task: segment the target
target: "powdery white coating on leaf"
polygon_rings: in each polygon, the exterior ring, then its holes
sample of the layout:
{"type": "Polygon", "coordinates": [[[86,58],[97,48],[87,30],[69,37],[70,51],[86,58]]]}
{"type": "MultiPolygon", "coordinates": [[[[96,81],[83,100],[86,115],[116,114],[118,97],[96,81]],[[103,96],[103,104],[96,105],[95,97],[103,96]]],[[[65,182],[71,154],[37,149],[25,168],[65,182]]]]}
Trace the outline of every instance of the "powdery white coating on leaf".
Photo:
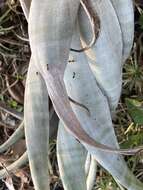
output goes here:
{"type": "Polygon", "coordinates": [[[45,190],[49,189],[48,164],[48,160],[49,140],[49,115],[48,94],[46,90],[45,91],[46,87],[45,83],[43,80],[40,75],[37,74],[37,71],[33,61],[33,59],[31,59],[30,63],[27,77],[25,94],[24,111],[24,116],[25,132],[27,149],[30,167],[32,177],[35,189],[36,190],[45,190]]]}
{"type": "MultiPolygon", "coordinates": [[[[69,63],[66,69],[64,79],[66,86],[67,91],[73,99],[85,105],[90,111],[91,116],[90,117],[83,108],[73,104],[72,106],[76,115],[83,127],[90,136],[95,139],[99,142],[110,146],[118,148],[119,147],[114,131],[112,124],[109,106],[108,105],[107,99],[102,93],[98,86],[94,77],[87,63],[87,59],[83,53],[80,54],[72,53],[72,56],[75,62],[72,64],[69,63]]],[[[129,190],[134,190],[132,189],[140,190],[143,188],[143,184],[140,183],[130,171],[127,166],[122,156],[115,154],[102,152],[102,151],[83,143],[86,148],[92,156],[95,156],[95,158],[114,178],[118,180],[120,184],[121,184],[129,190]]],[[[75,35],[75,48],[79,47],[79,38],[75,35]]]]}
{"type": "Polygon", "coordinates": [[[46,1],[38,2],[32,1],[31,5],[29,23],[29,31],[30,43],[35,64],[39,72],[43,78],[46,84],[47,89],[55,110],[60,119],[62,120],[67,128],[71,133],[73,135],[80,140],[92,146],[102,150],[110,152],[114,152],[122,154],[128,154],[126,155],[134,154],[140,150],[140,148],[131,149],[127,150],[121,150],[113,149],[105,145],[99,143],[95,140],[90,137],[83,129],[80,123],[74,113],[70,105],[68,96],[65,87],[63,80],[63,76],[67,63],[66,63],[69,53],[70,46],[69,46],[72,36],[72,30],[74,27],[79,6],[79,1],[67,1],[63,0],[58,4],[53,1],[49,0],[50,1],[46,1]],[[58,24],[56,25],[51,23],[49,19],[52,12],[57,15],[59,15],[58,20],[57,18],[58,24]],[[42,11],[47,7],[45,13],[41,12],[42,17],[36,16],[35,11],[36,7],[41,7],[42,11]],[[37,22],[42,30],[37,33],[37,22]],[[59,9],[58,5],[60,6],[62,5],[61,9],[59,9]],[[64,32],[67,31],[65,35],[61,32],[64,32]],[[51,26],[47,31],[47,27],[51,26]],[[65,15],[67,16],[65,20],[65,15]],[[71,20],[71,15],[73,16],[71,20]]]}
{"type": "MultiPolygon", "coordinates": [[[[114,110],[117,106],[120,96],[121,92],[122,78],[122,53],[123,49],[122,36],[120,27],[118,19],[115,11],[110,1],[110,0],[91,0],[89,1],[94,11],[96,11],[99,17],[100,21],[100,31],[99,36],[95,44],[91,49],[90,51],[86,51],[85,53],[87,54],[89,63],[92,70],[94,74],[99,86],[102,90],[104,94],[108,97],[109,104],[111,108],[111,110],[114,110]]],[[[89,22],[83,10],[82,9],[80,10],[79,19],[80,31],[83,39],[87,42],[91,39],[91,32],[89,22]]]]}
{"type": "Polygon", "coordinates": [[[88,135],[83,129],[75,115],[70,105],[69,101],[63,80],[63,76],[67,63],[67,59],[69,54],[70,44],[72,37],[72,33],[76,19],[77,13],[79,6],[79,1],[70,1],[61,0],[58,5],[55,1],[48,0],[50,1],[43,1],[46,3],[44,4],[38,1],[39,2],[32,1],[30,12],[29,21],[29,31],[30,43],[35,64],[39,72],[45,81],[48,92],[53,104],[55,110],[60,119],[64,122],[68,130],[76,137],[80,140],[86,143],[99,148],[107,151],[111,151],[122,152],[122,150],[113,150],[105,145],[99,144],[88,135]],[[50,15],[55,14],[60,16],[57,18],[57,25],[50,20],[50,15]],[[42,8],[41,17],[37,16],[36,8],[42,8]],[[39,23],[38,25],[41,30],[37,32],[37,23],[39,23]],[[57,5],[62,6],[61,9],[57,5]],[[67,32],[64,35],[65,30],[67,32]]]}
{"type": "Polygon", "coordinates": [[[87,182],[86,180],[87,186],[87,190],[92,190],[95,183],[97,168],[97,163],[94,156],[91,156],[91,161],[89,171],[87,178],[87,182]]]}
{"type": "MultiPolygon", "coordinates": [[[[92,168],[92,172],[91,170],[90,163],[88,165],[88,170],[87,167],[85,172],[85,166],[87,154],[87,150],[69,133],[66,130],[63,125],[61,121],[60,120],[57,141],[57,153],[58,163],[60,174],[63,184],[65,190],[88,190],[92,189],[95,178],[96,172],[95,168],[92,168]]],[[[75,45],[75,41],[72,41],[71,47],[75,45]]],[[[71,59],[71,54],[69,59],[71,59]]],[[[92,165],[93,167],[93,162],[92,161],[92,165]]],[[[82,64],[82,63],[83,62],[79,63],[82,64]]]]}
{"type": "Polygon", "coordinates": [[[60,120],[58,133],[57,140],[57,154],[59,170],[62,181],[64,188],[64,190],[87,190],[86,185],[86,177],[84,167],[87,154],[87,152],[83,146],[69,133],[66,131],[61,121],[60,120]]]}
{"type": "Polygon", "coordinates": [[[89,172],[91,161],[91,156],[89,152],[88,152],[85,163],[85,174],[87,178],[89,172]]]}
{"type": "Polygon", "coordinates": [[[123,45],[123,63],[129,57],[131,49],[133,44],[134,34],[134,15],[133,0],[111,0],[112,3],[118,17],[118,18],[120,25],[122,33],[123,45]]]}
{"type": "Polygon", "coordinates": [[[58,65],[59,69],[61,67],[64,72],[65,66],[66,66],[69,54],[69,49],[72,37],[74,24],[75,24],[76,17],[80,2],[79,0],[73,1],[75,0],[66,0],[56,1],[51,0],[47,1],[48,0],[39,1],[33,0],[31,4],[29,19],[29,33],[30,43],[32,51],[34,54],[34,59],[38,61],[38,65],[40,65],[41,70],[45,73],[47,69],[47,65],[48,63],[50,69],[51,64],[52,65],[58,65]],[[38,23],[38,28],[37,26],[38,23]]]}

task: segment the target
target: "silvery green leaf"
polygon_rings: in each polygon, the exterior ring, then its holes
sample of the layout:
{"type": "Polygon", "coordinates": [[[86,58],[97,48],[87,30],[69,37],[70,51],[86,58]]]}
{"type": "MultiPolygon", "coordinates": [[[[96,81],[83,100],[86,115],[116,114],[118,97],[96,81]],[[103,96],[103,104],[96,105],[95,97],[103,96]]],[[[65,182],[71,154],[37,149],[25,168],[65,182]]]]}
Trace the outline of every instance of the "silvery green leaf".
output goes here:
{"type": "MultiPolygon", "coordinates": [[[[57,154],[59,170],[60,174],[63,184],[65,190],[87,190],[87,181],[89,173],[92,175],[90,171],[91,170],[90,168],[91,162],[88,163],[85,172],[85,165],[87,156],[88,158],[87,151],[81,144],[79,143],[75,137],[74,137],[67,131],[65,129],[62,122],[60,120],[57,141],[57,154]]],[[[90,186],[91,187],[95,178],[92,180],[88,180],[88,186],[90,186]]],[[[71,47],[74,47],[76,43],[74,37],[71,44],[71,47]]],[[[70,53],[69,60],[73,60],[74,61],[72,56],[70,53]]],[[[79,59],[80,64],[82,64],[82,58],[81,60],[79,59]]],[[[68,77],[66,74],[66,78],[68,81],[68,77]]],[[[96,170],[94,175],[95,176],[96,174],[96,170]]],[[[75,28],[75,33],[77,32],[75,28]]],[[[68,67],[69,63],[68,63],[67,67],[68,67]]],[[[76,28],[77,24],[75,27],[76,28]]]]}
{"type": "Polygon", "coordinates": [[[128,58],[133,44],[134,34],[134,15],[133,0],[111,0],[112,3],[118,17],[118,18],[120,25],[122,33],[123,45],[123,62],[128,58]]]}
{"type": "Polygon", "coordinates": [[[61,179],[62,179],[63,185],[65,190],[87,190],[86,183],[86,178],[85,171],[84,167],[87,154],[87,152],[83,146],[68,132],[67,132],[63,126],[62,121],[61,123],[60,121],[59,126],[57,141],[57,154],[59,170],[61,179]]]}
{"type": "MultiPolygon", "coordinates": [[[[71,97],[78,102],[84,105],[88,108],[90,112],[90,117],[87,112],[84,108],[74,104],[71,105],[76,115],[84,129],[89,135],[97,141],[106,145],[118,148],[119,146],[117,140],[112,123],[110,111],[107,99],[103,94],[97,84],[94,76],[88,64],[87,59],[84,53],[76,54],[78,53],[71,53],[74,61],[73,63],[69,63],[66,69],[64,79],[67,91],[70,96],[71,97]]],[[[132,189],[141,190],[143,187],[142,183],[138,181],[128,168],[122,156],[116,154],[104,152],[88,145],[84,143],[83,144],[92,156],[95,156],[95,159],[115,178],[118,182],[129,190],[134,190],[132,189]]],[[[75,49],[79,49],[79,38],[75,35],[75,49]]]]}
{"type": "Polygon", "coordinates": [[[48,161],[49,139],[49,115],[48,94],[46,90],[46,86],[44,81],[40,75],[38,75],[37,71],[32,58],[31,59],[27,76],[25,93],[24,112],[25,135],[26,139],[26,143],[29,161],[31,173],[34,185],[36,190],[41,190],[39,189],[45,190],[49,189],[48,165],[48,161]]]}
{"type": "MultiPolygon", "coordinates": [[[[96,12],[99,18],[100,22],[100,29],[99,36],[95,44],[90,50],[85,52],[88,57],[88,61],[96,79],[99,85],[103,92],[108,98],[109,103],[111,110],[115,110],[117,106],[120,96],[121,92],[122,78],[122,58],[123,46],[121,29],[119,23],[118,18],[110,0],[89,0],[89,4],[95,13],[96,12]]],[[[85,13],[81,7],[81,9],[79,13],[79,20],[80,30],[82,38],[83,44],[88,42],[91,38],[92,33],[90,29],[90,24],[88,19],[85,14],[85,13]]]]}

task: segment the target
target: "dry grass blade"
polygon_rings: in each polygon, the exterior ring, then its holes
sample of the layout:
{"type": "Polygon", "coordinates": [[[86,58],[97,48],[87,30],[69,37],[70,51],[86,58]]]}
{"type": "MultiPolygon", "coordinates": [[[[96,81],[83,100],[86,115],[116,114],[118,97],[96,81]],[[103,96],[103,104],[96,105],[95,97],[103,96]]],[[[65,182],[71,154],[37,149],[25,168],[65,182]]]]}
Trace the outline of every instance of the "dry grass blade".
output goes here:
{"type": "Polygon", "coordinates": [[[23,120],[23,114],[18,112],[15,110],[7,106],[2,102],[0,102],[0,110],[4,111],[8,113],[16,118],[20,120],[23,120]]]}
{"type": "Polygon", "coordinates": [[[1,145],[0,146],[0,153],[4,152],[5,151],[11,146],[14,144],[23,137],[24,137],[24,122],[22,122],[18,128],[16,130],[10,137],[8,140],[1,145]]]}
{"type": "MultiPolygon", "coordinates": [[[[24,102],[24,87],[21,81],[17,79],[17,80],[10,76],[6,75],[5,76],[5,77],[7,89],[12,98],[14,99],[21,104],[25,103],[24,102]]],[[[3,92],[2,93],[3,95],[3,92]]]]}
{"type": "Polygon", "coordinates": [[[9,174],[16,172],[18,169],[25,165],[28,161],[28,159],[27,152],[25,152],[20,158],[13,163],[11,165],[7,166],[7,170],[6,170],[4,169],[0,170],[0,179],[2,179],[6,177],[7,175],[7,171],[8,171],[9,174]]]}

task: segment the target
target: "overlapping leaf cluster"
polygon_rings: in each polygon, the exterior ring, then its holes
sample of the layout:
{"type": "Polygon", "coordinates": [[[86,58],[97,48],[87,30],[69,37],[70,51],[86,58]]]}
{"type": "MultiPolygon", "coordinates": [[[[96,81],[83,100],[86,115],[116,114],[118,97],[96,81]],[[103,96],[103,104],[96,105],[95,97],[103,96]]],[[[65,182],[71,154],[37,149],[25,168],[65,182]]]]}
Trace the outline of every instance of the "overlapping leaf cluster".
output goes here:
{"type": "MultiPolygon", "coordinates": [[[[55,110],[60,120],[58,128],[57,145],[57,155],[60,173],[63,182],[64,188],[68,190],[73,189],[83,190],[92,189],[96,172],[96,161],[106,169],[114,178],[119,185],[131,190],[141,190],[143,186],[130,171],[127,166],[121,155],[116,153],[132,154],[138,152],[141,148],[126,150],[119,150],[119,146],[114,131],[111,117],[118,103],[121,91],[122,79],[122,67],[124,62],[128,56],[132,46],[134,29],[133,8],[133,2],[129,0],[125,2],[117,0],[106,0],[74,1],[65,0],[59,1],[46,0],[40,1],[32,0],[30,7],[29,1],[20,1],[29,24],[29,36],[32,53],[26,85],[24,115],[25,132],[29,162],[35,189],[49,189],[48,174],[49,125],[50,118],[49,105],[49,96],[53,104],[55,110]],[[87,45],[92,36],[94,25],[96,20],[92,13],[93,11],[100,21],[100,31],[97,41],[90,46],[87,45]],[[85,51],[80,53],[76,51],[70,52],[70,49],[75,50],[82,50],[82,48],[88,46],[85,51]]],[[[28,157],[26,153],[15,163],[9,167],[10,170],[24,163],[28,157]]],[[[2,177],[6,171],[1,171],[2,177]]]]}

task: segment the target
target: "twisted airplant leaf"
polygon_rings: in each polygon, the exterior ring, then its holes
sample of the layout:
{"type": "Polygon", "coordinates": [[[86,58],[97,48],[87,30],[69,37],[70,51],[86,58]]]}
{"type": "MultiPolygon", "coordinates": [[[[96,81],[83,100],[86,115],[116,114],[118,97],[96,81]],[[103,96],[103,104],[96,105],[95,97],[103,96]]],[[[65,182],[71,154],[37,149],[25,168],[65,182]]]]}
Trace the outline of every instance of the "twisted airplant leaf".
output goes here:
{"type": "Polygon", "coordinates": [[[132,47],[134,35],[134,15],[133,0],[125,0],[127,1],[121,0],[111,0],[112,3],[117,14],[121,29],[122,33],[123,45],[123,62],[127,59],[130,53],[130,51],[132,47]]]}
{"type": "Polygon", "coordinates": [[[45,83],[41,76],[37,74],[35,65],[34,64],[33,60],[31,57],[26,83],[25,95],[24,112],[25,135],[26,139],[27,149],[31,173],[35,189],[39,189],[45,190],[49,189],[49,184],[48,169],[46,171],[45,168],[48,168],[48,161],[49,141],[49,109],[48,94],[46,90],[45,89],[45,83]]]}
{"type": "Polygon", "coordinates": [[[81,126],[70,105],[68,96],[64,86],[63,78],[64,72],[67,64],[72,36],[78,9],[79,7],[80,1],[70,1],[64,0],[56,2],[43,0],[42,2],[40,1],[33,0],[31,4],[30,14],[29,19],[29,31],[30,43],[34,61],[38,71],[41,75],[45,81],[49,95],[52,101],[55,110],[60,119],[61,119],[69,131],[77,138],[81,141],[103,150],[123,154],[134,154],[141,150],[141,148],[137,148],[126,150],[119,150],[111,148],[105,145],[99,143],[93,139],[85,132],[81,126]],[[52,14],[55,17],[51,17],[52,14]],[[38,23],[38,28],[36,27],[38,23]]]}
{"type": "MultiPolygon", "coordinates": [[[[62,113],[61,112],[59,106],[56,101],[57,99],[55,98],[61,98],[60,96],[61,94],[56,91],[60,89],[58,87],[63,90],[65,97],[64,95],[64,99],[66,96],[66,101],[64,100],[61,101],[61,105],[65,105],[62,103],[68,103],[68,109],[69,107],[68,98],[63,87],[64,87],[63,81],[62,80],[64,72],[65,66],[64,64],[67,62],[63,62],[67,59],[68,55],[70,40],[67,43],[66,39],[58,38],[57,39],[53,37],[52,35],[50,36],[45,33],[42,37],[42,34],[39,38],[38,34],[39,36],[38,32],[36,35],[36,30],[34,30],[35,32],[31,31],[31,37],[33,32],[34,36],[33,34],[33,39],[35,38],[38,41],[35,41],[33,40],[33,48],[32,48],[34,57],[34,65],[33,63],[34,68],[36,68],[34,72],[38,74],[38,77],[40,72],[40,75],[41,73],[39,82],[40,81],[42,82],[42,77],[43,77],[45,79],[47,86],[48,89],[50,93],[49,93],[54,105],[56,110],[60,117],[64,122],[66,124],[70,124],[69,121],[65,120],[65,115],[62,113]],[[58,75],[57,80],[60,80],[58,81],[54,81],[54,77],[53,74],[57,74],[58,75]],[[45,42],[44,39],[48,41],[50,44],[49,49],[47,47],[47,43],[43,43],[45,42]],[[48,82],[54,83],[55,85],[55,86],[48,84],[48,82]],[[62,48],[61,42],[63,40],[64,44],[62,48]],[[56,62],[57,60],[59,61],[59,64],[58,67],[56,62]],[[46,50],[47,52],[48,54],[48,56],[46,56],[46,50]],[[55,97],[55,93],[57,93],[57,97],[55,97]],[[60,43],[59,42],[60,39],[62,39],[60,43]],[[67,52],[64,52],[64,50],[67,50],[67,52]],[[34,48],[34,45],[38,45],[36,46],[34,48]],[[54,53],[54,50],[58,50],[56,51],[54,53]],[[42,52],[41,54],[41,50],[43,50],[42,52]],[[57,40],[59,41],[57,42],[56,40],[57,40]],[[68,48],[68,49],[65,48],[69,47],[68,48]],[[37,51],[38,49],[39,51],[39,52],[37,51]],[[63,55],[63,57],[60,56],[63,55]],[[43,64],[46,63],[46,65],[43,64]],[[36,64],[37,68],[35,66],[36,64]],[[58,58],[59,58],[59,60],[57,59],[58,58]],[[52,63],[51,65],[49,64],[52,63]],[[64,63],[63,65],[61,64],[64,63]],[[38,35],[38,39],[37,37],[38,35]],[[50,50],[51,48],[51,52],[50,50]],[[48,66],[47,64],[48,62],[48,66]],[[38,73],[37,72],[38,69],[38,73]],[[36,53],[38,54],[35,54],[36,53]]],[[[72,105],[77,116],[77,117],[82,125],[83,125],[84,129],[90,134],[93,139],[97,134],[91,134],[92,130],[90,132],[90,129],[93,129],[94,123],[94,122],[98,125],[96,125],[96,129],[97,131],[93,133],[96,133],[98,131],[97,128],[100,124],[100,123],[96,122],[89,121],[92,117],[89,119],[89,115],[88,117],[87,112],[85,114],[85,109],[84,109],[81,107],[76,105],[72,105]],[[82,120],[81,118],[83,117],[84,119],[82,120]],[[87,120],[89,122],[86,122],[86,118],[87,120]],[[89,129],[87,129],[87,128],[88,125],[89,129]],[[85,119],[84,117],[85,115],[85,119]],[[86,125],[87,123],[87,126],[86,125]]],[[[141,189],[142,187],[142,186],[139,182],[135,180],[133,175],[127,170],[126,173],[129,174],[129,178],[125,177],[125,179],[118,179],[119,177],[119,173],[121,176],[121,168],[115,167],[117,168],[114,168],[113,167],[112,175],[120,182],[129,189],[131,190],[136,189],[141,189]],[[133,179],[131,185],[128,181],[128,179],[133,179]],[[119,171],[116,174],[116,169],[119,171]],[[132,183],[138,183],[136,185],[132,183]]],[[[111,151],[116,150],[117,153],[117,149],[111,149],[108,147],[102,145],[96,144],[96,142],[91,139],[89,142],[89,135],[88,137],[81,127],[81,131],[84,136],[82,138],[80,135],[79,131],[78,131],[73,128],[72,129],[76,130],[71,132],[76,134],[74,135],[84,142],[85,147],[91,152],[89,153],[93,153],[94,156],[95,154],[95,148],[91,147],[85,143],[86,142],[94,146],[98,146],[98,148],[102,148],[106,150],[107,152],[106,148],[111,151]]],[[[43,182],[41,179],[37,179],[37,172],[34,175],[34,172],[35,168],[33,166],[32,172],[33,174],[32,174],[36,185],[35,185],[38,190],[38,186],[40,183],[43,184],[45,183],[43,179],[43,182]],[[36,181],[37,180],[37,183],[36,181]]],[[[104,166],[105,162],[109,162],[109,164],[106,169],[109,170],[111,166],[109,161],[111,161],[107,159],[103,164],[104,161],[101,159],[100,155],[102,155],[102,157],[105,153],[99,151],[99,155],[98,155],[97,160],[100,160],[100,163],[104,166]]],[[[33,7],[36,5],[39,10],[40,10],[41,7],[40,6],[42,6],[42,11],[44,7],[45,8],[44,10],[46,13],[46,8],[45,4],[47,3],[39,4],[41,5],[39,6],[33,3],[34,4],[33,7]]],[[[29,90],[31,90],[31,97],[34,97],[34,94],[37,94],[37,92],[32,90],[35,88],[30,88],[33,86],[29,85],[29,90]]],[[[97,138],[98,141],[99,139],[99,143],[102,136],[101,134],[103,134],[105,129],[103,131],[103,128],[101,127],[102,131],[101,133],[99,129],[100,134],[97,138]]],[[[82,103],[84,105],[85,102],[84,102],[81,97],[84,96],[84,92],[83,95],[79,96],[78,102],[82,103]],[[80,101],[81,99],[82,101],[80,101]]],[[[101,92],[101,99],[104,100],[103,102],[108,105],[105,97],[104,97],[101,92]]],[[[64,33],[63,34],[60,29],[60,32],[62,33],[58,33],[55,29],[56,32],[54,34],[61,34],[61,37],[63,37],[64,33]]],[[[43,18],[45,16],[44,13],[43,12],[43,17],[41,17],[41,20],[44,21],[44,19],[48,17],[43,18]]],[[[36,22],[37,17],[31,17],[33,18],[33,22],[36,22]]],[[[55,7],[52,4],[52,10],[56,11],[55,7]]],[[[118,157],[120,157],[121,156],[115,155],[115,162],[117,161],[116,159],[118,157]]],[[[114,132],[111,130],[110,126],[109,128],[111,133],[113,132],[113,136],[114,136],[114,132]]],[[[63,0],[61,3],[60,1],[61,8],[64,8],[61,6],[63,6],[62,2],[64,2],[63,0]]],[[[85,104],[87,108],[89,107],[88,103],[85,104]]],[[[120,160],[119,158],[118,162],[121,162],[122,164],[122,159],[120,160]]],[[[40,30],[44,25],[44,23],[42,27],[42,25],[40,25],[40,30]]],[[[27,144],[30,147],[29,143],[30,137],[27,144]]],[[[112,142],[108,143],[112,145],[114,144],[113,142],[112,142]]],[[[97,112],[101,111],[98,107],[97,111],[98,110],[97,112]]],[[[72,123],[73,124],[77,124],[78,120],[76,122],[72,123]]],[[[98,93],[94,93],[97,94],[101,91],[99,90],[97,90],[98,93]]],[[[116,143],[117,143],[115,139],[115,141],[115,145],[118,147],[116,143]]],[[[99,121],[101,120],[101,116],[100,114],[99,121]]],[[[109,139],[104,139],[106,140],[104,141],[108,140],[107,141],[105,144],[107,143],[109,139]]],[[[35,133],[39,132],[37,131],[39,130],[35,130],[35,133]]],[[[79,84],[76,86],[75,84],[75,87],[76,89],[79,84]]],[[[107,105],[107,112],[109,110],[107,105]]],[[[80,57],[76,59],[79,59],[81,62],[80,57]]],[[[34,104],[32,105],[36,105],[35,103],[31,101],[34,104]]],[[[29,132],[26,134],[31,135],[29,132]]],[[[42,151],[44,147],[45,146],[42,146],[42,151]]],[[[60,35],[59,36],[54,35],[57,37],[60,37],[60,35]]],[[[37,102],[35,101],[37,104],[38,106],[38,100],[37,102]]],[[[77,118],[74,116],[73,114],[73,118],[77,118]]],[[[72,31],[70,27],[70,32],[72,31]]],[[[76,95],[75,99],[75,101],[77,97],[76,95]]],[[[67,110],[67,107],[65,107],[66,109],[64,110],[67,110]]],[[[80,125],[78,124],[77,126],[79,127],[80,125]]],[[[36,9],[34,10],[37,11],[38,9],[36,9]]],[[[91,108],[93,107],[90,104],[91,108]]],[[[126,152],[124,151],[119,151],[122,152],[126,152]]],[[[32,21],[31,19],[31,23],[32,25],[32,21]]],[[[47,30],[43,30],[44,32],[47,30]]],[[[69,89],[68,87],[68,91],[69,93],[69,89]]],[[[28,119],[29,120],[27,116],[26,119],[28,119]]],[[[40,121],[41,123],[41,119],[40,117],[40,121]]],[[[109,123],[112,121],[109,119],[110,122],[109,123]]],[[[105,126],[105,122],[104,124],[103,126],[105,126]]],[[[32,129],[28,129],[29,131],[32,129]]],[[[32,14],[33,16],[33,13],[29,13],[32,14]]],[[[34,110],[33,113],[35,114],[34,110]]],[[[64,128],[61,129],[65,130],[64,128]]],[[[51,3],[50,0],[49,3],[51,3]]],[[[71,73],[72,71],[72,70],[70,71],[71,73]]],[[[70,74],[72,75],[74,73],[70,74]]],[[[93,80],[92,78],[91,82],[93,80]]],[[[26,93],[28,94],[28,91],[26,93]]],[[[69,94],[72,95],[72,93],[69,94]]],[[[70,112],[69,112],[67,113],[72,113],[70,112]]],[[[102,123],[103,122],[102,120],[101,125],[102,123]]],[[[32,144],[34,142],[33,140],[32,144]]],[[[126,168],[125,166],[124,170],[126,168]]],[[[77,5],[76,2],[75,4],[77,5]]],[[[65,16],[64,13],[63,15],[65,16]]],[[[64,22],[63,20],[63,22],[62,25],[64,22]]],[[[53,32],[52,29],[51,31],[53,32]]],[[[40,32],[42,33],[41,30],[40,32]]],[[[77,71],[76,68],[75,70],[77,71]]],[[[71,82],[72,84],[72,79],[71,82]]],[[[44,80],[43,83],[44,85],[44,80]]],[[[81,90],[77,91],[78,92],[81,90]]],[[[28,97],[29,95],[27,95],[27,96],[28,97]]],[[[47,97],[48,99],[48,94],[47,97]]],[[[101,107],[103,108],[102,105],[101,107]]],[[[32,163],[32,158],[31,161],[32,163]]],[[[32,164],[31,167],[32,169],[32,164]]],[[[68,18],[67,16],[66,18],[68,18]]],[[[72,26],[74,26],[73,24],[72,26]]],[[[43,29],[45,29],[44,27],[43,29]]],[[[89,70],[88,68],[87,70],[89,70]]],[[[91,110],[90,112],[92,112],[91,110]]],[[[71,121],[73,122],[73,120],[71,121]]],[[[32,126],[34,126],[33,124],[32,126]]],[[[69,127],[68,125],[67,127],[69,127]]],[[[138,150],[137,148],[136,150],[138,150]]],[[[98,151],[96,152],[98,153],[98,151]]],[[[38,13],[37,14],[38,16],[38,13]]],[[[49,14],[50,16],[50,13],[49,14]]],[[[66,29],[65,30],[66,32],[66,29]]],[[[92,77],[92,74],[91,75],[92,77]]],[[[95,84],[95,81],[94,82],[95,84]]],[[[92,95],[92,92],[91,93],[92,95]]],[[[38,97],[39,99],[39,96],[38,97]]],[[[90,100],[89,101],[90,103],[90,100]]],[[[109,112],[110,114],[110,111],[109,112]]],[[[110,116],[109,117],[110,119],[110,116]]],[[[36,119],[35,120],[36,122],[36,119]]],[[[107,128],[108,130],[108,127],[107,128]]],[[[29,149],[30,151],[30,148],[29,149]]],[[[38,162],[38,159],[37,160],[38,162]]],[[[35,163],[35,160],[34,161],[35,163]]]]}
{"type": "MultiPolygon", "coordinates": [[[[81,160],[84,160],[85,162],[86,156],[86,152],[87,152],[82,146],[79,142],[75,141],[74,136],[73,138],[70,134],[70,139],[68,138],[67,142],[66,140],[65,142],[64,140],[66,137],[60,141],[57,140],[58,150],[60,149],[59,157],[59,161],[61,158],[61,163],[62,161],[64,165],[59,164],[60,170],[60,174],[62,170],[63,171],[65,172],[64,176],[68,178],[66,181],[66,183],[72,182],[71,183],[75,184],[75,185],[68,184],[68,187],[75,189],[76,184],[78,188],[79,190],[80,188],[83,190],[84,188],[86,189],[86,181],[84,169],[84,162],[81,160]],[[62,147],[60,148],[59,149],[60,144],[64,141],[64,146],[66,145],[66,146],[70,145],[70,149],[71,149],[72,139],[74,139],[74,150],[76,151],[70,152],[72,151],[68,151],[66,155],[66,153],[62,154],[61,151],[62,147]],[[68,175],[67,176],[65,170],[64,166],[68,166],[69,169],[70,165],[70,161],[73,167],[74,161],[75,159],[76,164],[77,166],[78,165],[78,169],[76,166],[76,171],[74,168],[71,172],[71,170],[68,169],[68,175]],[[74,176],[77,177],[77,173],[79,177],[80,175],[80,179],[77,180],[81,183],[75,183],[75,180],[71,179],[70,176],[74,176]],[[77,160],[78,160],[78,164],[77,164],[77,160]],[[82,154],[82,159],[81,157],[82,154]],[[74,175],[75,173],[76,175],[74,175]],[[83,175],[83,179],[82,177],[83,175]],[[69,172],[70,171],[70,174],[69,172]]],[[[88,177],[87,183],[90,188],[87,188],[88,190],[91,189],[92,189],[93,182],[95,178],[93,177],[96,175],[93,175],[95,168],[96,167],[91,168],[89,163],[88,168],[89,166],[89,170],[87,173],[88,177]],[[89,177],[92,176],[91,178],[89,177]],[[89,175],[88,173],[89,172],[89,175]]],[[[51,127],[56,127],[52,125],[51,125],[51,127]]],[[[28,14],[27,17],[28,19],[28,14]]],[[[23,7],[25,7],[24,5],[23,7]]],[[[29,9],[28,7],[27,9],[29,9]]],[[[69,137],[69,135],[67,136],[69,137]]],[[[73,147],[72,148],[73,150],[73,147]]],[[[92,165],[93,167],[93,164],[92,165]]]]}
{"type": "Polygon", "coordinates": [[[86,178],[84,165],[86,160],[87,152],[83,146],[70,134],[63,128],[63,125],[61,121],[59,124],[59,127],[57,141],[57,154],[59,170],[61,179],[62,179],[63,185],[65,190],[87,190],[86,183],[86,178]]]}
{"type": "MultiPolygon", "coordinates": [[[[83,53],[80,54],[72,53],[75,62],[71,64],[69,63],[66,69],[64,79],[67,91],[70,96],[77,101],[85,105],[90,111],[91,116],[90,117],[84,109],[73,104],[72,106],[75,113],[80,122],[84,128],[91,137],[97,140],[101,143],[106,144],[109,146],[119,148],[112,124],[108,103],[106,97],[102,93],[98,86],[90,69],[87,62],[87,59],[83,53]],[[74,72],[74,77],[72,76],[74,72]],[[102,112],[104,108],[104,113],[102,112]]],[[[143,187],[142,183],[140,183],[130,171],[122,157],[116,154],[111,154],[103,152],[97,149],[86,144],[84,145],[91,155],[94,155],[96,160],[107,170],[111,173],[116,180],[125,187],[129,190],[138,189],[142,189],[143,187]]],[[[63,135],[61,137],[68,136],[68,132],[61,132],[66,129],[62,127],[58,128],[63,135]]],[[[75,45],[79,47],[78,39],[76,36],[75,41],[75,45]]]]}
{"type": "MultiPolygon", "coordinates": [[[[122,79],[122,53],[123,49],[122,36],[120,27],[118,19],[115,11],[110,0],[90,0],[89,4],[95,13],[96,11],[98,15],[100,20],[101,29],[99,37],[96,43],[90,50],[85,52],[87,54],[89,63],[99,85],[103,92],[108,98],[111,109],[114,110],[117,106],[119,99],[121,91],[122,79]]],[[[80,31],[83,38],[87,43],[91,37],[90,24],[83,10],[81,9],[79,16],[80,31]]]]}
{"type": "MultiPolygon", "coordinates": [[[[82,190],[87,189],[89,190],[89,186],[91,190],[92,189],[94,180],[95,180],[94,175],[92,175],[93,178],[89,178],[90,174],[91,175],[90,160],[85,172],[85,165],[87,154],[87,152],[83,146],[69,133],[63,128],[63,124],[60,121],[59,126],[57,141],[57,152],[58,164],[61,178],[62,178],[63,185],[65,190],[77,190],[75,189],[82,190]]],[[[76,42],[74,37],[71,44],[71,47],[75,47],[76,42]]],[[[69,60],[74,58],[71,52],[69,59],[69,60]]],[[[80,66],[82,63],[82,59],[79,58],[80,66]]],[[[95,166],[93,169],[94,172],[91,174],[96,173],[95,166]]],[[[81,45],[76,47],[81,48],[81,45]]],[[[78,64],[78,62],[74,63],[71,64],[78,64]]],[[[75,35],[77,31],[75,30],[75,35]]],[[[73,72],[73,76],[74,78],[74,74],[73,72]]],[[[82,109],[84,109],[83,106],[82,109]]],[[[88,111],[87,114],[89,114],[88,111]]]]}
{"type": "Polygon", "coordinates": [[[73,28],[75,21],[80,1],[63,1],[65,0],[59,2],[47,1],[40,2],[36,1],[32,1],[31,6],[31,10],[29,18],[29,33],[32,51],[34,56],[34,60],[37,65],[37,69],[42,75],[46,83],[49,95],[52,101],[56,111],[59,116],[64,122],[68,124],[69,128],[72,132],[72,133],[86,141],[90,137],[86,134],[82,136],[81,134],[85,134],[81,127],[73,112],[72,112],[62,79],[68,58],[70,44],[71,42],[73,28]],[[37,34],[37,22],[39,26],[40,30],[37,34]],[[51,19],[50,15],[54,15],[54,18],[51,19]],[[37,16],[39,15],[44,15],[41,17],[37,16]],[[54,31],[51,31],[53,27],[54,31]],[[71,120],[73,124],[71,126],[71,120]],[[57,20],[56,22],[55,17],[57,20]]]}

